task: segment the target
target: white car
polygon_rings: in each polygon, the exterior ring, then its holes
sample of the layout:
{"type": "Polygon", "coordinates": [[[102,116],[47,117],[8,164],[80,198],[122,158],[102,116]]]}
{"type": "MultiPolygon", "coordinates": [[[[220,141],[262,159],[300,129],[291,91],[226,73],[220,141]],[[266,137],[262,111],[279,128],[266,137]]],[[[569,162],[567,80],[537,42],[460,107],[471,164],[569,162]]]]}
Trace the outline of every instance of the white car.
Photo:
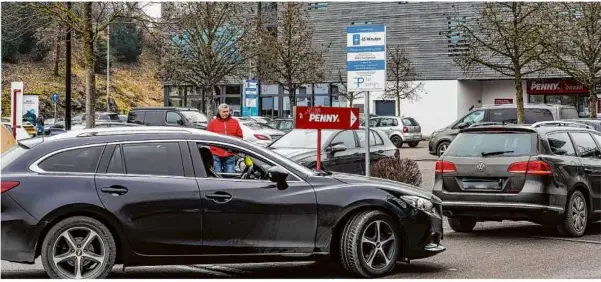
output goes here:
{"type": "Polygon", "coordinates": [[[271,127],[264,124],[252,121],[239,120],[241,129],[242,129],[244,138],[243,139],[261,146],[267,146],[284,135],[285,133],[281,131],[274,129],[271,127]]]}

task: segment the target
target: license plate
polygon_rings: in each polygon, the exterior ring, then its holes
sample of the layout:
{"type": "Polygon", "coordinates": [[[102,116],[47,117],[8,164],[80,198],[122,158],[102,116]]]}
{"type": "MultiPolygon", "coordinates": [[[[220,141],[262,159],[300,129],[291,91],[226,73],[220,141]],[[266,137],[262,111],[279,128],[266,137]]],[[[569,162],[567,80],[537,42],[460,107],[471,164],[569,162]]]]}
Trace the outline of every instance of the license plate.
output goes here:
{"type": "Polygon", "coordinates": [[[497,190],[501,189],[498,182],[464,182],[464,189],[486,189],[497,190]]]}

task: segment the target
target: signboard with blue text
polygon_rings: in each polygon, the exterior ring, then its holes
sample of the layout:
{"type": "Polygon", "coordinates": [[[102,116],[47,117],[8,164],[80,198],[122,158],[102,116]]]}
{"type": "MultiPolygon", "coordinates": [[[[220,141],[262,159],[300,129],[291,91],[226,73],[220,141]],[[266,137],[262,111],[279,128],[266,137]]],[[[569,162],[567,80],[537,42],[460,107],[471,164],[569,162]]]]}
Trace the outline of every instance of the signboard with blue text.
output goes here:
{"type": "Polygon", "coordinates": [[[243,87],[243,95],[242,112],[242,116],[259,116],[258,109],[258,84],[255,79],[251,79],[244,82],[243,87]]]}
{"type": "Polygon", "coordinates": [[[382,25],[359,25],[357,26],[347,26],[347,79],[348,91],[385,91],[386,83],[386,26],[382,25]]]}

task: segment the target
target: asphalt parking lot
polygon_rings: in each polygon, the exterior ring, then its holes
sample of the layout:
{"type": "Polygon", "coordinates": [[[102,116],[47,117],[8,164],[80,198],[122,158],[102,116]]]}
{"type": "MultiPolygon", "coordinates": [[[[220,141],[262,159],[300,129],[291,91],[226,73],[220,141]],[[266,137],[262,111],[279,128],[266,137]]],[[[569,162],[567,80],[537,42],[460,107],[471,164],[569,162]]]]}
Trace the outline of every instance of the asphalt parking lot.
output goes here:
{"type": "MultiPolygon", "coordinates": [[[[414,278],[441,279],[512,279],[516,278],[537,279],[566,279],[570,278],[593,279],[601,279],[601,223],[593,224],[583,237],[574,239],[560,238],[553,229],[525,222],[506,222],[478,223],[473,233],[465,234],[453,232],[445,220],[445,235],[443,243],[448,249],[440,255],[426,259],[413,261],[409,264],[399,263],[389,278],[409,279],[414,278]]],[[[108,278],[347,278],[346,274],[338,264],[328,263],[302,262],[304,263],[271,263],[212,265],[164,266],[158,267],[138,267],[126,268],[124,272],[121,266],[117,266],[108,278]]],[[[423,174],[422,188],[426,190],[432,189],[435,157],[429,155],[427,151],[427,143],[423,142],[416,148],[402,147],[400,156],[417,159],[423,174]]],[[[35,265],[22,265],[1,261],[1,278],[45,278],[46,275],[38,258],[35,265]]]]}

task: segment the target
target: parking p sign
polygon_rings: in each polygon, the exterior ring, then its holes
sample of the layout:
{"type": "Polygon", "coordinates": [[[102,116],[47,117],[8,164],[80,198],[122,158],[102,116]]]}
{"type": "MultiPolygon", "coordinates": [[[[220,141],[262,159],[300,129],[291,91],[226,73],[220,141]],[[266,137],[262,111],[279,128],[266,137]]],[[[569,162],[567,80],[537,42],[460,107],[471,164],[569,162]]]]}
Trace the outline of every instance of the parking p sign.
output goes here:
{"type": "Polygon", "coordinates": [[[347,27],[347,70],[348,76],[347,78],[349,91],[384,91],[386,84],[386,27],[383,25],[367,25],[365,26],[353,26],[347,27]]]}

